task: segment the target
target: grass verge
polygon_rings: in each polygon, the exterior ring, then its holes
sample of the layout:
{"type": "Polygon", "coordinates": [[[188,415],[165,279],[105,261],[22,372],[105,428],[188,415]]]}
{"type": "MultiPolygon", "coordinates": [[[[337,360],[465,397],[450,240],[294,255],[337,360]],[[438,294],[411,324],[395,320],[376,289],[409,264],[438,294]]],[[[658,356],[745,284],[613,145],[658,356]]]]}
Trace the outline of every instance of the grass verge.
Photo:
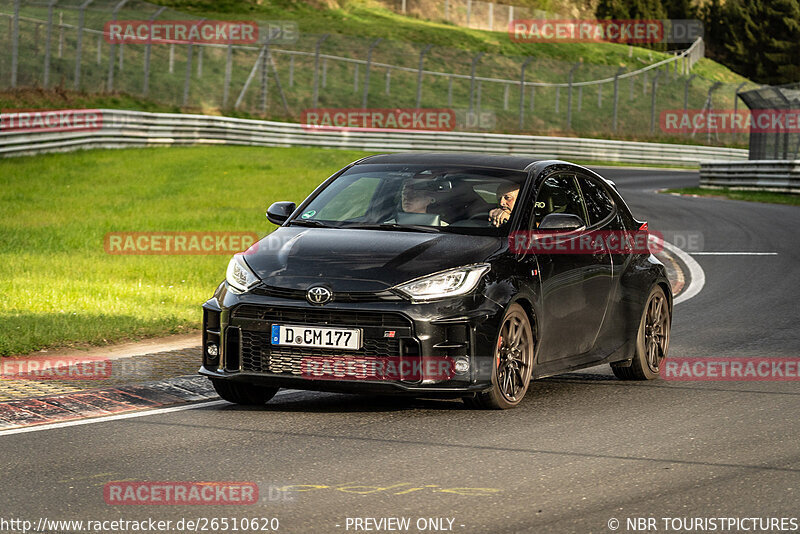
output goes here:
{"type": "Polygon", "coordinates": [[[301,201],[315,186],[344,165],[364,155],[360,152],[290,148],[223,147],[186,147],[88,151],[0,160],[0,295],[5,305],[0,312],[0,355],[22,354],[48,347],[106,343],[188,331],[200,327],[200,304],[208,298],[224,275],[229,256],[108,255],[102,242],[107,232],[144,231],[249,231],[264,236],[275,228],[263,217],[267,206],[277,200],[301,201]]]}
{"type": "Polygon", "coordinates": [[[780,204],[795,205],[800,205],[800,194],[754,191],[734,190],[726,188],[714,189],[698,188],[690,188],[668,189],[661,191],[664,193],[701,196],[710,197],[719,197],[736,200],[741,200],[755,202],[780,204]]]}

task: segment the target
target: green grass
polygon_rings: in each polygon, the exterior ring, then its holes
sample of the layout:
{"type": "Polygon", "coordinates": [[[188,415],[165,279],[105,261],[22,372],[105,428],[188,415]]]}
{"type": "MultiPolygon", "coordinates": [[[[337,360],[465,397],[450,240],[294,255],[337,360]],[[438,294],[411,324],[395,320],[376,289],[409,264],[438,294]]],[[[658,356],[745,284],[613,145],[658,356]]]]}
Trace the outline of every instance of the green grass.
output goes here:
{"type": "Polygon", "coordinates": [[[800,205],[800,194],[769,192],[756,191],[736,190],[725,188],[693,188],[668,189],[661,191],[664,193],[672,193],[686,195],[693,195],[713,197],[722,197],[735,200],[741,200],[755,202],[796,205],[800,205]]]}
{"type": "Polygon", "coordinates": [[[342,166],[364,155],[360,152],[287,148],[205,147],[193,148],[102,150],[0,160],[0,296],[5,305],[0,312],[0,355],[20,354],[49,347],[88,343],[97,344],[186,331],[199,327],[200,304],[208,298],[224,275],[229,256],[134,256],[105,254],[102,240],[107,232],[144,231],[252,231],[264,236],[274,228],[263,216],[267,206],[277,200],[301,201],[314,187],[342,166]]]}

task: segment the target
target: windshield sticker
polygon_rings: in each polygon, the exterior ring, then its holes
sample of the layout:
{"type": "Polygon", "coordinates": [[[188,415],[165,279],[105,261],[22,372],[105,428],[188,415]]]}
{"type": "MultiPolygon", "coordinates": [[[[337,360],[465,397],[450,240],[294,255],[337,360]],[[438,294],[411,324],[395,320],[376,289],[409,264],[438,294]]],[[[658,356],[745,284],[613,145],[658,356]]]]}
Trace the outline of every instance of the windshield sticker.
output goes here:
{"type": "Polygon", "coordinates": [[[309,210],[301,215],[301,219],[309,219],[315,215],[316,214],[316,210],[309,210]]]}

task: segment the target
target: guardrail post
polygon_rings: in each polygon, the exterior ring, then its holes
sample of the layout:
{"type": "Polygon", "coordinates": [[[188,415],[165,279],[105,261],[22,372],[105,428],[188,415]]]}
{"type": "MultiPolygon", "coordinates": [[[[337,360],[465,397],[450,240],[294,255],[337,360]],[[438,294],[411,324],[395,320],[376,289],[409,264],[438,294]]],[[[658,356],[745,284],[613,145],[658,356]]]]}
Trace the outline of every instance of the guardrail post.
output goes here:
{"type": "MultiPolygon", "coordinates": [[[[109,66],[107,84],[107,91],[113,91],[114,82],[115,54],[115,47],[113,41],[109,38],[110,43],[109,56],[109,66]]],[[[129,0],[122,0],[116,4],[112,11],[111,22],[116,21],[118,12],[129,0]]]]}
{"type": "Polygon", "coordinates": [[[618,117],[618,94],[619,76],[625,71],[625,67],[620,67],[617,71],[614,78],[614,89],[613,112],[613,131],[616,132],[617,131],[618,117]]]}
{"type": "Polygon", "coordinates": [[[656,99],[657,87],[659,79],[663,73],[662,71],[658,71],[656,75],[652,80],[651,99],[651,116],[650,133],[653,134],[655,129],[655,117],[656,99]]]}
{"type": "Polygon", "coordinates": [[[524,107],[525,85],[525,71],[527,66],[533,61],[533,57],[526,58],[521,67],[520,78],[520,87],[519,110],[519,118],[518,129],[521,130],[523,129],[524,119],[524,107]]]}
{"type": "Polygon", "coordinates": [[[472,59],[471,66],[470,81],[469,104],[468,110],[471,115],[474,109],[474,98],[475,80],[476,68],[477,64],[480,59],[485,53],[483,52],[478,52],[472,59]]]}
{"type": "Polygon", "coordinates": [[[95,0],[86,0],[79,8],[79,18],[77,31],[76,52],[75,70],[74,79],[74,89],[77,91],[80,87],[81,68],[82,50],[82,44],[85,16],[85,9],[95,0]]]}
{"type": "Polygon", "coordinates": [[[43,87],[47,90],[49,83],[50,63],[52,44],[53,9],[58,0],[51,0],[48,5],[48,14],[46,36],[44,66],[43,77],[43,87]]]}
{"type": "Polygon", "coordinates": [[[320,48],[322,44],[329,36],[329,34],[325,34],[317,40],[315,47],[315,55],[314,62],[313,81],[312,108],[316,108],[318,105],[319,81],[319,70],[320,48]]]}
{"type": "MultiPolygon", "coordinates": [[[[149,92],[150,67],[152,44],[152,40],[149,38],[145,48],[144,67],[143,95],[147,96],[149,92]]],[[[166,8],[166,6],[162,6],[149,19],[152,23],[166,8]]]]}
{"type": "Polygon", "coordinates": [[[364,88],[362,102],[362,109],[366,109],[367,105],[368,96],[369,88],[369,82],[372,58],[372,54],[374,50],[383,39],[378,37],[377,39],[373,40],[369,47],[368,51],[366,64],[365,69],[365,75],[364,88]]]}
{"type": "Polygon", "coordinates": [[[419,55],[418,74],[417,80],[416,103],[416,108],[420,108],[421,104],[422,88],[423,72],[424,56],[429,52],[433,45],[428,43],[422,50],[419,55]]]}
{"type": "Polygon", "coordinates": [[[13,25],[11,35],[12,44],[11,71],[11,87],[14,88],[17,86],[18,78],[18,66],[19,44],[19,15],[21,0],[15,0],[14,5],[13,25]]]}
{"type": "Polygon", "coordinates": [[[568,92],[567,115],[567,129],[571,129],[572,113],[572,95],[574,72],[580,67],[581,63],[579,62],[573,65],[569,72],[568,77],[568,92]]]}

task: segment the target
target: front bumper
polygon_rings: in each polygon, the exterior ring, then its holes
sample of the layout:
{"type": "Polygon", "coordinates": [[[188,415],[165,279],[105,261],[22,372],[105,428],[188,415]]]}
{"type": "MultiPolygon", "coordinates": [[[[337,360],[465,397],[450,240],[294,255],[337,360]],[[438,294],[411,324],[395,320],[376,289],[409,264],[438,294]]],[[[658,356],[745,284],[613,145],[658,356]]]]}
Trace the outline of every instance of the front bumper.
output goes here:
{"type": "Polygon", "coordinates": [[[213,298],[203,304],[203,363],[200,374],[219,380],[230,380],[274,387],[337,392],[457,396],[486,390],[490,387],[494,347],[503,309],[480,293],[436,302],[415,304],[405,300],[377,300],[368,302],[333,302],[323,306],[313,305],[304,300],[263,295],[252,293],[239,294],[230,292],[223,283],[213,298]],[[361,349],[354,351],[279,346],[269,343],[272,324],[295,324],[362,329],[364,341],[361,349]],[[411,372],[364,372],[365,365],[372,369],[403,369],[411,372]]]}

